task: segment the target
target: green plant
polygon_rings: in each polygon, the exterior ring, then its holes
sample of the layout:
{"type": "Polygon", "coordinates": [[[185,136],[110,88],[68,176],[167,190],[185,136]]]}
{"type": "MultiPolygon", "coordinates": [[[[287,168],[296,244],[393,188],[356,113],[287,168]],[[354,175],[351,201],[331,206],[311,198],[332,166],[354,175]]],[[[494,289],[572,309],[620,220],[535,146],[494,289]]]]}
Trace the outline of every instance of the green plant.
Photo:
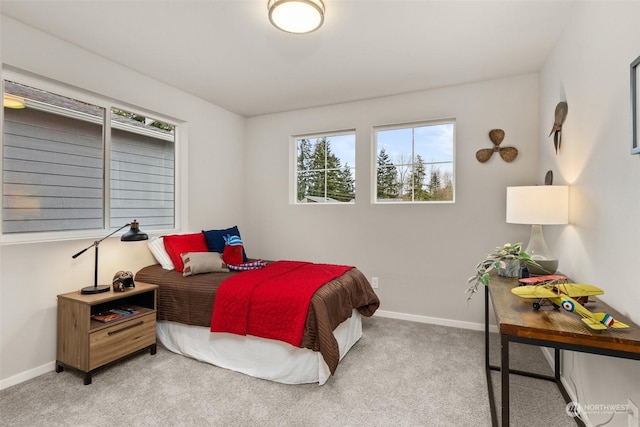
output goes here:
{"type": "Polygon", "coordinates": [[[468,300],[477,292],[480,285],[488,285],[492,270],[505,269],[508,260],[517,260],[527,264],[537,266],[538,264],[532,259],[530,255],[521,250],[522,243],[511,244],[506,242],[504,245],[497,247],[495,251],[488,254],[484,260],[477,264],[476,269],[476,274],[468,279],[466,283],[472,283],[466,291],[468,294],[468,300]]]}

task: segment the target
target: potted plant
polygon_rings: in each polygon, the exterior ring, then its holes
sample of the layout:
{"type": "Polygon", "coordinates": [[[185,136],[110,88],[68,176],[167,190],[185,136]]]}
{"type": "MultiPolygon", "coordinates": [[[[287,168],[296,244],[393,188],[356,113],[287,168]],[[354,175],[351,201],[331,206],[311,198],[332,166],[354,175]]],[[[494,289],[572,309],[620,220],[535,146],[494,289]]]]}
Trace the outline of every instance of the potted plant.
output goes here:
{"type": "Polygon", "coordinates": [[[466,283],[471,283],[466,292],[469,293],[469,300],[474,293],[478,292],[478,288],[480,284],[487,285],[489,282],[491,271],[496,270],[497,274],[506,277],[518,277],[522,261],[528,265],[537,265],[530,255],[521,250],[522,243],[512,244],[506,242],[503,246],[497,247],[495,251],[488,254],[484,260],[477,264],[476,269],[476,274],[468,279],[466,283]]]}

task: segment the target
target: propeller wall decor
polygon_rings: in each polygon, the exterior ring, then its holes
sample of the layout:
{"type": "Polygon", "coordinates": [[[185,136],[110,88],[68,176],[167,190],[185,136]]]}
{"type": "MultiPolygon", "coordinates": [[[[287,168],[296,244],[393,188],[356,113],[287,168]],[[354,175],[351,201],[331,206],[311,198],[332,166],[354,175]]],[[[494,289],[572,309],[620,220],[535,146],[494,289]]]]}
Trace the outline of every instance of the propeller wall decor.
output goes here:
{"type": "Polygon", "coordinates": [[[518,150],[514,147],[500,147],[505,135],[504,129],[492,129],[489,133],[489,137],[495,147],[491,148],[481,149],[476,152],[476,157],[479,162],[484,163],[488,161],[492,156],[494,152],[499,152],[500,157],[507,162],[513,161],[518,156],[518,150]]]}
{"type": "Polygon", "coordinates": [[[568,104],[565,102],[561,102],[556,105],[555,111],[554,124],[549,135],[549,138],[553,133],[554,137],[554,145],[556,154],[557,154],[561,144],[561,138],[562,126],[566,118],[568,111],[568,104]]]}

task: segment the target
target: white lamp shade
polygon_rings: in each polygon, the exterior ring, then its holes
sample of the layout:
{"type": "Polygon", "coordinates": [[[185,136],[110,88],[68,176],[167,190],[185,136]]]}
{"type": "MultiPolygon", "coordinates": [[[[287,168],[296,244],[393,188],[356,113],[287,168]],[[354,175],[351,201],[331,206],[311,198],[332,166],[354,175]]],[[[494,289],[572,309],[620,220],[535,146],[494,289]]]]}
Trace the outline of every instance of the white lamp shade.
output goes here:
{"type": "Polygon", "coordinates": [[[270,0],[268,4],[269,14],[269,18],[272,24],[283,31],[298,34],[311,32],[319,28],[323,24],[325,7],[322,0],[270,0]]]}
{"type": "Polygon", "coordinates": [[[529,186],[507,187],[506,218],[507,223],[538,225],[553,225],[568,224],[568,205],[569,201],[568,192],[568,186],[540,185],[542,186],[529,186]]]}

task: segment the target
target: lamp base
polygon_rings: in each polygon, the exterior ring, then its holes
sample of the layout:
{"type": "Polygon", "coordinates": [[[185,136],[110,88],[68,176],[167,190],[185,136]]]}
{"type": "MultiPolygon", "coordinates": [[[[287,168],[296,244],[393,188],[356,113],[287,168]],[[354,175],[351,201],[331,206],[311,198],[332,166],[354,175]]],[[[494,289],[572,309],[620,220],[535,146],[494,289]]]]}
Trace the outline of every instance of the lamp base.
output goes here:
{"type": "Polygon", "coordinates": [[[81,294],[95,294],[100,293],[107,292],[112,288],[108,285],[99,285],[97,286],[91,286],[85,287],[81,289],[81,294]]]}
{"type": "Polygon", "coordinates": [[[528,264],[527,267],[529,271],[530,275],[539,275],[537,276],[554,274],[557,270],[559,264],[558,260],[548,260],[533,259],[539,266],[532,265],[528,264]]]}

